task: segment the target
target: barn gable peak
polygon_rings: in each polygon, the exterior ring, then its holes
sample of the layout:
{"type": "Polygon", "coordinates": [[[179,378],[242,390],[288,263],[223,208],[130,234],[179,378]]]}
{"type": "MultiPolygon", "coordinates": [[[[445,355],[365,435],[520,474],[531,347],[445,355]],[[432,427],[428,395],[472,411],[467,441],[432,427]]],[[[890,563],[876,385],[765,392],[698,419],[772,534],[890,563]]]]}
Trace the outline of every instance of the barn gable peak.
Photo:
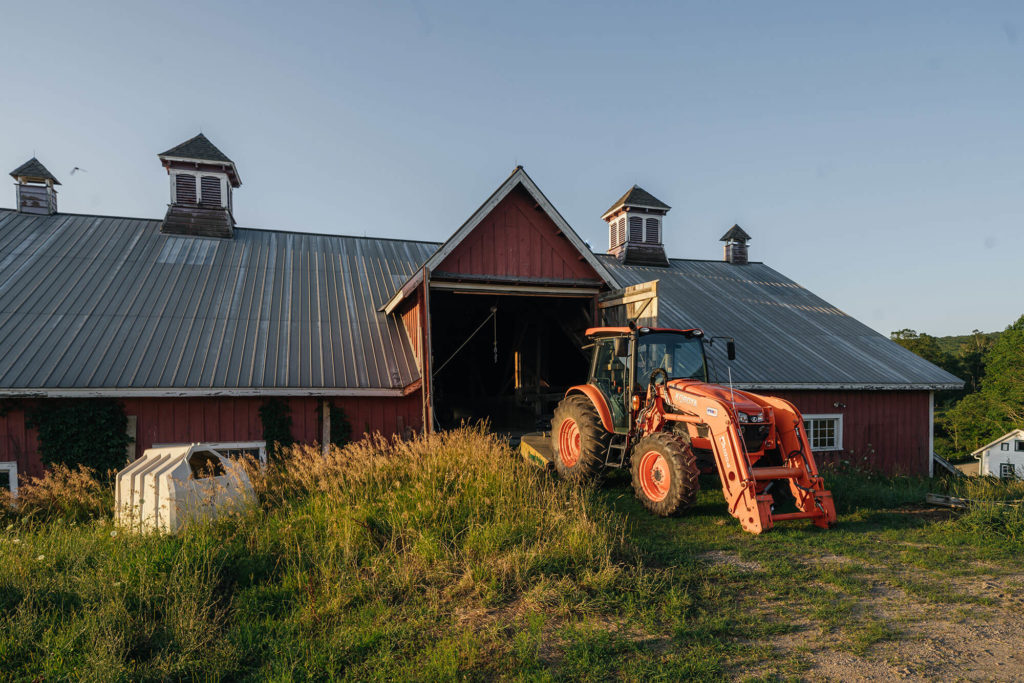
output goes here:
{"type": "MultiPolygon", "coordinates": [[[[517,166],[512,173],[449,239],[439,247],[425,264],[398,289],[381,310],[390,314],[408,295],[411,288],[427,274],[434,280],[459,260],[460,252],[487,243],[494,256],[483,256],[480,262],[458,264],[459,271],[479,270],[484,272],[460,272],[460,278],[469,275],[527,283],[532,277],[522,275],[521,269],[547,263],[570,279],[585,280],[589,286],[618,287],[612,275],[544,195],[522,166],[517,166]],[[499,225],[489,220],[493,214],[503,213],[507,216],[515,216],[516,212],[526,217],[524,222],[531,223],[536,215],[538,225],[531,235],[526,233],[521,221],[516,221],[518,234],[515,240],[499,225]],[[524,244],[532,244],[543,252],[521,258],[509,250],[522,248],[524,244]],[[488,244],[491,236],[506,245],[502,259],[503,249],[500,244],[488,244]],[[478,228],[489,233],[472,237],[478,228]],[[562,266],[554,266],[560,259],[562,266]],[[585,279],[580,272],[588,273],[585,279]]],[[[558,276],[541,275],[537,278],[550,285],[558,276]]]]}

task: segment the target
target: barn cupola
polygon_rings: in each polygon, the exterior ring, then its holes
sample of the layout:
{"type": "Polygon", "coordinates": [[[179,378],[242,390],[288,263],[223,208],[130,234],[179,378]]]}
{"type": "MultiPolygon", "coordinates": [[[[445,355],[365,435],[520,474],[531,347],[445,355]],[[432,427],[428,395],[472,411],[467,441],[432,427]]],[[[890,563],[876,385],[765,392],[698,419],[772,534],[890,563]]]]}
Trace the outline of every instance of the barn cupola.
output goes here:
{"type": "Polygon", "coordinates": [[[734,224],[719,240],[725,242],[724,251],[724,260],[729,263],[740,265],[748,263],[748,250],[747,243],[751,238],[738,224],[734,224]]]}
{"type": "Polygon", "coordinates": [[[602,218],[609,224],[609,253],[615,256],[621,261],[626,264],[669,266],[662,239],[662,221],[671,207],[635,184],[603,214],[602,218]]]}
{"type": "Polygon", "coordinates": [[[158,155],[170,178],[170,203],[161,228],[163,233],[211,237],[232,238],[234,228],[232,192],[242,184],[234,163],[204,136],[200,134],[158,155]]]}
{"type": "Polygon", "coordinates": [[[16,182],[17,198],[16,206],[19,212],[50,215],[57,213],[57,193],[55,187],[61,183],[34,157],[10,173],[16,182]]]}

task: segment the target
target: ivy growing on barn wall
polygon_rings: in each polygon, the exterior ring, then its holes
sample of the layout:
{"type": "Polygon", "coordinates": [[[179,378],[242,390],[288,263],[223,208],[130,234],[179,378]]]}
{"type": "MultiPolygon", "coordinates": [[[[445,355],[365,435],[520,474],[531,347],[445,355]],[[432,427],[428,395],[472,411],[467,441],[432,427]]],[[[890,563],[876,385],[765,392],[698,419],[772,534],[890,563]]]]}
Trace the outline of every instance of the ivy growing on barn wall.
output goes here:
{"type": "Polygon", "coordinates": [[[344,409],[335,406],[333,402],[329,404],[330,426],[330,438],[331,444],[340,447],[345,445],[351,441],[351,424],[344,409]]]}
{"type": "Polygon", "coordinates": [[[4,417],[14,411],[23,409],[21,402],[16,399],[2,399],[0,402],[0,417],[4,417]]]}
{"type": "Polygon", "coordinates": [[[267,453],[269,458],[273,458],[278,455],[280,448],[292,445],[295,441],[291,431],[292,426],[291,409],[287,401],[279,398],[270,398],[259,409],[259,414],[263,427],[263,438],[267,444],[267,453]]]}
{"type": "Polygon", "coordinates": [[[44,464],[85,465],[104,475],[110,470],[124,467],[127,458],[126,449],[134,441],[127,433],[127,417],[121,404],[113,399],[59,400],[42,400],[26,411],[26,421],[28,426],[37,430],[40,455],[44,464]]]}

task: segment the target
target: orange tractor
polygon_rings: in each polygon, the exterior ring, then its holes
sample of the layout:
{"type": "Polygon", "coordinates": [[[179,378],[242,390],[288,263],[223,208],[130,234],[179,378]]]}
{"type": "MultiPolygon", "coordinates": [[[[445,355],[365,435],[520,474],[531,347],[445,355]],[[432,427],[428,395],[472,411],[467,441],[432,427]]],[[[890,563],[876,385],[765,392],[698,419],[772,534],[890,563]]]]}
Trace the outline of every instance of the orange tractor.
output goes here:
{"type": "MultiPolygon", "coordinates": [[[[709,383],[703,331],[638,327],[632,322],[629,327],[603,327],[586,330],[593,349],[589,383],[572,387],[555,410],[550,439],[553,465],[564,479],[584,479],[605,468],[630,468],[635,494],[649,511],[662,517],[677,514],[694,503],[699,487],[698,454],[712,462],[718,473],[729,510],[747,532],[760,533],[782,520],[807,519],[826,529],[837,521],[833,500],[818,473],[799,411],[790,402],[709,383]],[[776,513],[772,488],[787,483],[797,511],[776,513]]],[[[727,343],[728,359],[735,359],[735,346],[731,338],[727,343]]]]}

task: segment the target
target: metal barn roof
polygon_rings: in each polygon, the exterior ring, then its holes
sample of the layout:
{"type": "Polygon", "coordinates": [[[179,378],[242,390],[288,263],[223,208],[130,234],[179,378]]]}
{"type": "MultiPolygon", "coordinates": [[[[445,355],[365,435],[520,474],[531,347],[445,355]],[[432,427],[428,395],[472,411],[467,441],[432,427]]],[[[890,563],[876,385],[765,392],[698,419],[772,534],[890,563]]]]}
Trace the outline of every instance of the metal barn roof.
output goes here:
{"type": "MultiPolygon", "coordinates": [[[[115,394],[305,393],[397,395],[420,377],[406,334],[398,317],[377,311],[442,245],[435,243],[237,228],[234,239],[224,240],[160,234],[158,220],[65,214],[40,217],[0,208],[0,393],[115,394]]],[[[760,262],[740,266],[721,261],[671,260],[668,268],[620,264],[613,256],[595,255],[621,288],[658,279],[658,322],[663,326],[703,328],[709,335],[733,336],[739,345],[738,359],[730,364],[737,386],[782,389],[958,389],[963,382],[876,332],[760,262]]],[[[726,379],[722,343],[711,354],[721,381],[726,379]]]]}
{"type": "Polygon", "coordinates": [[[0,208],[0,392],[11,394],[40,390],[102,393],[106,389],[118,389],[118,395],[159,391],[167,395],[219,392],[334,393],[398,393],[419,378],[416,364],[400,321],[376,310],[438,247],[431,243],[269,231],[239,228],[231,241],[160,234],[158,220],[63,214],[39,217],[0,208]]]}
{"type": "Polygon", "coordinates": [[[669,268],[623,265],[610,255],[600,257],[622,287],[658,279],[658,325],[670,327],[701,327],[708,335],[733,336],[738,344],[737,359],[729,364],[725,359],[723,343],[715,346],[711,355],[721,382],[726,380],[726,366],[731,366],[733,380],[738,386],[781,389],[905,389],[935,390],[961,388],[962,381],[857,321],[798,284],[760,262],[736,266],[727,262],[671,259],[669,268]]]}

